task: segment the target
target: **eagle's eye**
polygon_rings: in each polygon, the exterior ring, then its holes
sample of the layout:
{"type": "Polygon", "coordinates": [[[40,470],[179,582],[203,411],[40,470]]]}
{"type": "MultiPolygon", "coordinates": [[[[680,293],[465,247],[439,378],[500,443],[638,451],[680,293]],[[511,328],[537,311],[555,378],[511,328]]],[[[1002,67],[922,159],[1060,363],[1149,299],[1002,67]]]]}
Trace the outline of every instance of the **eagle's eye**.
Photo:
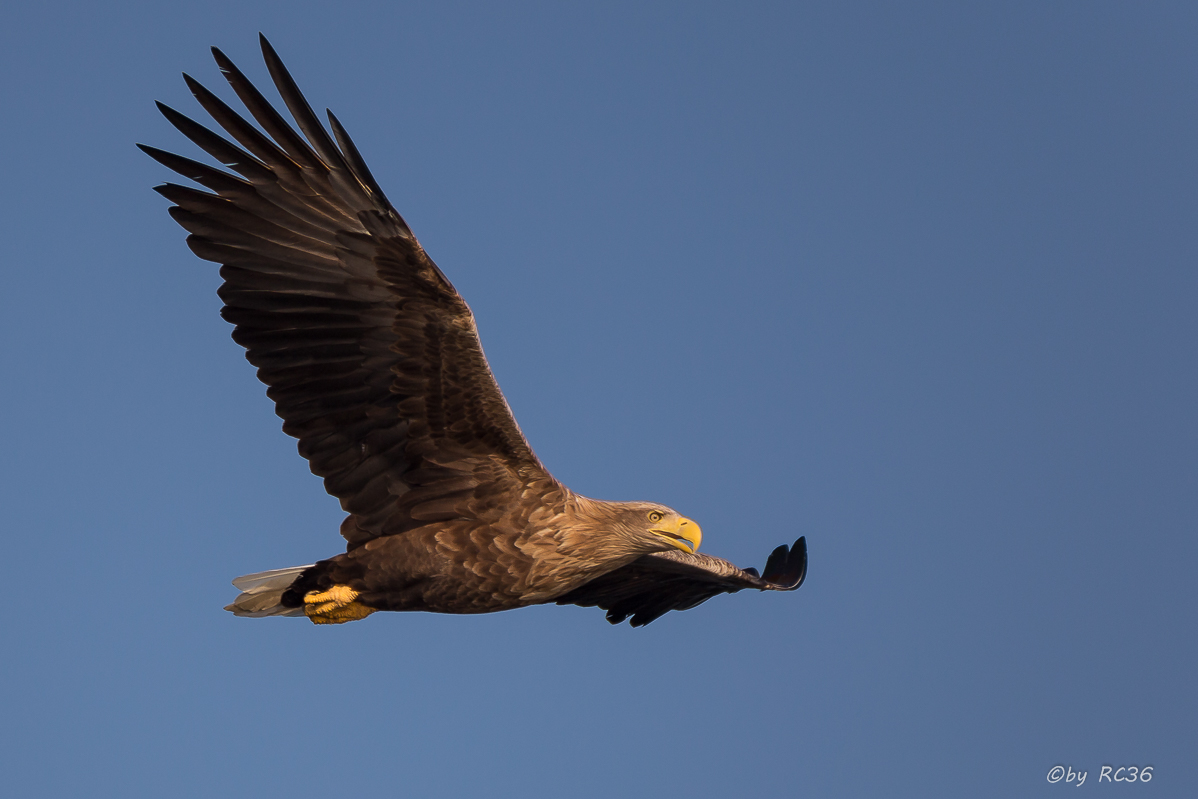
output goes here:
{"type": "Polygon", "coordinates": [[[648,518],[650,522],[655,523],[660,522],[664,518],[662,513],[657,511],[652,511],[648,513],[648,518]]]}

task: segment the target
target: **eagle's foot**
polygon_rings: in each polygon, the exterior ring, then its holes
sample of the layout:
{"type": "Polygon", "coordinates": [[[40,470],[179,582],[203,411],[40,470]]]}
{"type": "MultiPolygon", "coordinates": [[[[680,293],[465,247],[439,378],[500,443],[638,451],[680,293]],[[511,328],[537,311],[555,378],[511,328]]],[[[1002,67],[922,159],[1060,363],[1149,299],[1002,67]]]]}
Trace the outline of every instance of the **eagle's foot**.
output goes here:
{"type": "Polygon", "coordinates": [[[304,598],[304,612],[314,624],[338,624],[364,618],[376,610],[355,601],[360,593],[344,585],[336,585],[323,592],[308,592],[304,598]]]}

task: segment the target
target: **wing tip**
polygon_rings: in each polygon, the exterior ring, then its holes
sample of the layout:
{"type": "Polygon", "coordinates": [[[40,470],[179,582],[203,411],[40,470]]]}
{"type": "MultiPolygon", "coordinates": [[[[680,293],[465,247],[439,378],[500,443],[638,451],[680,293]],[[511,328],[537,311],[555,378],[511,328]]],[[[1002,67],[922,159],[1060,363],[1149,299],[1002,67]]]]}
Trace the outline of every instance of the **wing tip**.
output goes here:
{"type": "Polygon", "coordinates": [[[772,590],[797,590],[804,582],[807,574],[808,556],[805,536],[801,536],[789,547],[781,545],[770,554],[761,578],[772,590]]]}

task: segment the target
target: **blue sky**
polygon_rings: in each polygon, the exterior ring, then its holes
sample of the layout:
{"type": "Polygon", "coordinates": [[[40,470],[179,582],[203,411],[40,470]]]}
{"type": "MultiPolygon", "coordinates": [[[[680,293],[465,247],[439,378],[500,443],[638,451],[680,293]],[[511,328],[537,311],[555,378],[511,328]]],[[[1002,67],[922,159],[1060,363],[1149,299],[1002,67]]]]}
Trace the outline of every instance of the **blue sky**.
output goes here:
{"type": "Polygon", "coordinates": [[[2,501],[7,582],[0,771],[15,796],[737,796],[1041,796],[1074,789],[1046,779],[1057,763],[1089,774],[1083,792],[1106,791],[1101,766],[1154,766],[1153,797],[1195,796],[1198,524],[1198,223],[1198,14],[1192,4],[271,3],[43,4],[6,8],[0,39],[6,182],[0,209],[5,283],[2,501]],[[423,244],[474,308],[492,367],[532,445],[555,476],[590,497],[663,501],[703,524],[705,551],[759,568],[773,546],[807,535],[811,571],[798,593],[725,596],[638,630],[608,626],[599,610],[549,607],[476,617],[388,614],[326,630],[295,619],[241,620],[223,612],[234,576],[335,555],[341,511],[299,457],[219,313],[216,266],[194,259],[152,187],[170,174],[133,148],[134,141],[199,156],[154,110],[153,99],[199,116],[179,71],[231,98],[207,51],[216,44],[263,84],[256,34],[266,32],[316,108],[332,107],[423,244]]]}

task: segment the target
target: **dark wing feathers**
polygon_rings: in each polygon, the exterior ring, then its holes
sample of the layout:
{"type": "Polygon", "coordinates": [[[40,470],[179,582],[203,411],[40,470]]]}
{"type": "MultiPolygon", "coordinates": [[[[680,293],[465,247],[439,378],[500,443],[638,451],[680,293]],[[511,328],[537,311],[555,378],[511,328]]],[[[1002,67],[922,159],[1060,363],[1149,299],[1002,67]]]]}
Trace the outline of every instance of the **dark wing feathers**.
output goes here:
{"type": "Polygon", "coordinates": [[[781,545],[772,552],[768,559],[761,579],[774,587],[782,587],[782,590],[794,590],[801,586],[805,579],[807,570],[807,551],[804,537],[800,537],[791,548],[781,545]]]}
{"type": "Polygon", "coordinates": [[[556,599],[556,604],[574,604],[586,607],[597,606],[607,611],[607,620],[613,624],[618,624],[631,617],[631,625],[636,627],[648,624],[671,610],[690,609],[721,593],[733,593],[748,588],[763,590],[796,590],[806,577],[807,555],[805,537],[800,537],[791,548],[781,545],[769,556],[763,577],[758,575],[755,569],[740,569],[725,560],[702,554],[687,554],[677,551],[642,556],[630,564],[600,577],[556,599]]]}
{"type": "Polygon", "coordinates": [[[399,533],[432,519],[479,516],[532,485],[546,491],[556,486],[529,448],[488,368],[469,308],[416,241],[406,223],[390,205],[340,123],[330,115],[333,137],[326,132],[266,39],[261,42],[269,73],[303,135],[296,132],[220,50],[212,49],[217,65],[262,131],[189,76],[183,76],[193,95],[232,141],[161,103],[158,108],[177,129],[236,175],[152,147],[140,146],[154,159],[209,191],[168,183],[157,190],[174,204],[170,214],[189,232],[188,244],[199,257],[221,263],[223,316],[235,325],[234,336],[266,385],[286,432],[299,440],[299,451],[351,515],[341,528],[351,547],[378,536],[399,533]]]}

